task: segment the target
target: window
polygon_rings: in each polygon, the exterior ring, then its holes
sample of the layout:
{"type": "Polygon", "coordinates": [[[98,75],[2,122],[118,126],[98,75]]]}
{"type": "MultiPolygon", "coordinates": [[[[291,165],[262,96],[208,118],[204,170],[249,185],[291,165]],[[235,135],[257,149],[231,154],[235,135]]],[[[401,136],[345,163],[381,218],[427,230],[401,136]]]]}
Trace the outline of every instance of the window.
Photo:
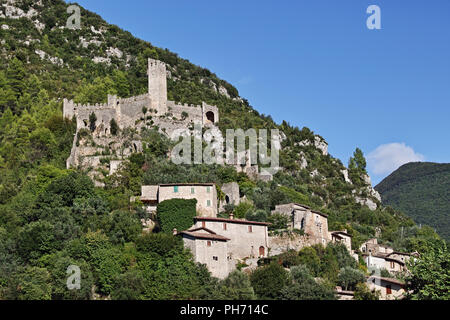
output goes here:
{"type": "Polygon", "coordinates": [[[388,294],[392,294],[391,285],[386,285],[386,292],[387,296],[388,294]]]}
{"type": "Polygon", "coordinates": [[[194,194],[195,192],[195,191],[194,187],[191,187],[191,194],[194,194]]]}
{"type": "Polygon", "coordinates": [[[248,232],[251,233],[252,231],[252,226],[248,226],[248,232]]]}
{"type": "Polygon", "coordinates": [[[206,221],[202,221],[202,228],[205,228],[206,223],[204,222],[206,221]]]}
{"type": "Polygon", "coordinates": [[[174,193],[178,193],[178,186],[174,186],[174,193]]]}
{"type": "Polygon", "coordinates": [[[213,256],[213,260],[216,261],[218,261],[218,257],[217,256],[213,256]]]}
{"type": "Polygon", "coordinates": [[[207,193],[210,193],[211,191],[211,187],[208,186],[207,189],[207,193]]]}
{"type": "Polygon", "coordinates": [[[390,266],[393,270],[395,267],[395,266],[394,262],[391,261],[390,264],[390,266]]]}
{"type": "Polygon", "coordinates": [[[227,224],[225,223],[223,223],[223,230],[227,230],[227,224]]]}
{"type": "Polygon", "coordinates": [[[210,207],[211,205],[211,200],[207,200],[207,206],[210,207]]]}
{"type": "Polygon", "coordinates": [[[211,241],[207,241],[207,246],[210,247],[211,247],[211,241]]]}

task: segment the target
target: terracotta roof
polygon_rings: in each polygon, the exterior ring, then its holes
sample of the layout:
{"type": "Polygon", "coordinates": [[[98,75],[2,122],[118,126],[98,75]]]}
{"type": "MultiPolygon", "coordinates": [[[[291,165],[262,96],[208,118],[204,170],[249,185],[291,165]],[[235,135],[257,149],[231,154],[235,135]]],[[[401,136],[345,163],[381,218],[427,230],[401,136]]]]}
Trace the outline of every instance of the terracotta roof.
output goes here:
{"type": "Polygon", "coordinates": [[[418,254],[414,252],[415,253],[411,253],[397,252],[395,251],[390,253],[389,252],[388,256],[395,254],[402,255],[411,256],[415,256],[418,254]]]}
{"type": "Polygon", "coordinates": [[[342,231],[330,231],[332,235],[333,234],[342,234],[346,236],[352,237],[351,235],[346,232],[342,231]]]}
{"type": "Polygon", "coordinates": [[[170,183],[168,184],[159,184],[159,186],[192,186],[215,186],[215,184],[213,183],[170,183]]]}
{"type": "Polygon", "coordinates": [[[254,225],[263,225],[267,226],[271,224],[270,223],[262,222],[251,221],[238,219],[214,218],[216,217],[194,217],[194,220],[205,221],[228,222],[227,223],[247,224],[254,225]]]}
{"type": "Polygon", "coordinates": [[[397,279],[392,278],[380,277],[374,276],[370,276],[369,278],[368,276],[368,280],[373,279],[377,279],[382,280],[386,282],[392,283],[403,286],[406,284],[402,281],[397,279]]]}
{"type": "Polygon", "coordinates": [[[289,203],[287,204],[292,204],[300,206],[308,209],[312,212],[323,216],[327,218],[328,218],[328,215],[319,211],[315,210],[314,210],[309,206],[297,203],[289,203]]]}
{"type": "Polygon", "coordinates": [[[223,236],[217,234],[211,230],[206,228],[197,228],[191,229],[177,233],[182,235],[184,234],[198,239],[206,239],[211,240],[226,241],[230,240],[230,239],[223,236]],[[199,232],[197,231],[202,230],[207,231],[205,232],[199,232]]]}
{"type": "Polygon", "coordinates": [[[388,261],[393,261],[398,263],[402,265],[405,265],[405,262],[402,261],[397,259],[391,258],[390,258],[387,256],[383,258],[388,261]]]}

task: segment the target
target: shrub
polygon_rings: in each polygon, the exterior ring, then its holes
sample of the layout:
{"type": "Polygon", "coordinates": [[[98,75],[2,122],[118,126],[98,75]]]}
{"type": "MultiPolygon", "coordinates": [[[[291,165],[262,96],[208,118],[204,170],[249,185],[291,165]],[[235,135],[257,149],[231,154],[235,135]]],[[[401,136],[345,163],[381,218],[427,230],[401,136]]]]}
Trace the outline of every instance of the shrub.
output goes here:
{"type": "Polygon", "coordinates": [[[270,265],[262,267],[257,269],[251,274],[250,279],[255,292],[260,299],[275,299],[279,297],[281,291],[289,282],[289,274],[283,267],[276,263],[271,263],[270,265]]]}
{"type": "Polygon", "coordinates": [[[193,225],[193,219],[196,215],[196,207],[197,199],[169,199],[171,200],[166,200],[158,204],[157,211],[157,218],[162,232],[168,233],[172,233],[174,228],[180,231],[185,230],[189,228],[193,225]]]}

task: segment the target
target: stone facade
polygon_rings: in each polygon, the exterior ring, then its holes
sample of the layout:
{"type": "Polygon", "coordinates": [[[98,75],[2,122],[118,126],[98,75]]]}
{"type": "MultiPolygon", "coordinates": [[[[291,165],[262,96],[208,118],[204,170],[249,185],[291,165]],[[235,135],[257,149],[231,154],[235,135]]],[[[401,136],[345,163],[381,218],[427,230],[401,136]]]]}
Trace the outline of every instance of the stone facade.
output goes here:
{"type": "Polygon", "coordinates": [[[330,240],[328,232],[328,222],[327,215],[314,210],[307,206],[295,203],[290,203],[276,206],[272,213],[280,213],[289,217],[290,223],[289,227],[292,229],[304,230],[304,233],[308,235],[310,244],[319,244],[326,245],[330,240]]]}
{"type": "Polygon", "coordinates": [[[238,205],[240,202],[240,197],[239,186],[236,182],[232,182],[230,183],[226,183],[221,186],[221,190],[224,194],[224,199],[220,203],[219,207],[220,211],[222,211],[225,205],[229,204],[238,205]]]}
{"type": "Polygon", "coordinates": [[[344,244],[350,253],[352,253],[351,240],[352,236],[346,232],[346,230],[342,231],[330,231],[329,233],[330,239],[332,243],[340,243],[344,244]]]}
{"type": "Polygon", "coordinates": [[[405,290],[404,288],[405,286],[403,282],[396,279],[372,276],[367,279],[367,285],[371,291],[375,290],[380,292],[380,300],[390,300],[403,299],[404,297],[405,290]]]}
{"type": "Polygon", "coordinates": [[[362,253],[370,254],[374,255],[378,255],[379,253],[384,254],[388,254],[393,252],[394,250],[390,247],[378,244],[378,242],[376,238],[372,238],[363,243],[359,248],[362,253]]]}
{"type": "Polygon", "coordinates": [[[361,245],[360,250],[363,254],[364,260],[367,266],[371,268],[384,269],[388,271],[393,274],[407,272],[406,264],[409,259],[418,257],[418,253],[409,253],[395,252],[392,248],[385,246],[379,245],[376,238],[372,238],[365,242],[361,245]]]}
{"type": "Polygon", "coordinates": [[[198,183],[186,184],[180,183],[182,184],[164,184],[149,186],[141,186],[141,197],[140,199],[146,206],[147,211],[155,211],[157,204],[165,200],[178,198],[181,199],[196,199],[197,201],[196,208],[197,212],[200,216],[211,217],[217,217],[217,191],[214,183],[198,183]]]}
{"type": "Polygon", "coordinates": [[[196,217],[194,220],[194,226],[188,230],[179,233],[183,238],[185,246],[191,250],[194,256],[196,262],[204,263],[213,276],[223,279],[232,271],[235,269],[236,263],[242,260],[267,257],[269,245],[268,230],[267,232],[268,223],[256,222],[244,220],[202,217],[196,217]]]}
{"type": "Polygon", "coordinates": [[[182,236],[185,247],[190,249],[196,262],[206,265],[212,276],[222,279],[226,278],[232,268],[230,261],[228,258],[228,243],[230,239],[219,235],[212,231],[205,228],[194,228],[180,233],[182,236]]]}
{"type": "Polygon", "coordinates": [[[270,256],[275,256],[287,251],[292,250],[299,251],[305,247],[310,246],[309,240],[307,235],[301,235],[293,233],[282,233],[284,234],[269,236],[270,248],[270,256]]]}

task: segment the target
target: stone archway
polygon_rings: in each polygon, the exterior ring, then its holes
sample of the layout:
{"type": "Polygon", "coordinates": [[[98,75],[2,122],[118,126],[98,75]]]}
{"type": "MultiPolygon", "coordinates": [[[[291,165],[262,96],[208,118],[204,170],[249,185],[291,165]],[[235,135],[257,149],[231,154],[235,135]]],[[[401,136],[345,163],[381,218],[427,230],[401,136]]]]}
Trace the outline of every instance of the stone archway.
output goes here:
{"type": "Polygon", "coordinates": [[[214,113],[215,112],[209,111],[204,115],[206,115],[206,119],[212,123],[215,123],[215,117],[214,113]]]}

